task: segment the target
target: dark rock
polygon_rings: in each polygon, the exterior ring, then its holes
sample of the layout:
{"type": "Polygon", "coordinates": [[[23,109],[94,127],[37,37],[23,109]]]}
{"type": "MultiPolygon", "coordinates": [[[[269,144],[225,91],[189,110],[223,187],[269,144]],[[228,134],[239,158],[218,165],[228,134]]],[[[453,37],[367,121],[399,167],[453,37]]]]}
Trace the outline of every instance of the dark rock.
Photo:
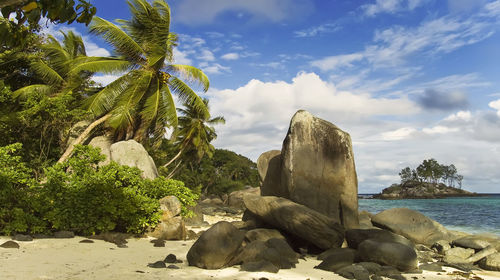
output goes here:
{"type": "Polygon", "coordinates": [[[93,243],[94,243],[94,241],[89,239],[84,239],[79,242],[80,243],[90,243],[88,244],[93,243]]]}
{"type": "Polygon", "coordinates": [[[380,264],[393,266],[402,271],[408,271],[417,268],[418,261],[417,260],[417,256],[414,249],[401,243],[391,242],[381,242],[374,240],[368,239],[359,244],[358,249],[358,255],[361,260],[371,262],[375,262],[380,264]]]}
{"type": "Polygon", "coordinates": [[[375,240],[381,242],[393,242],[400,243],[409,247],[414,247],[414,243],[406,238],[400,235],[391,232],[386,230],[378,229],[351,229],[346,231],[346,240],[350,248],[357,249],[360,243],[361,243],[365,240],[370,239],[375,240]]]}
{"type": "Polygon", "coordinates": [[[170,265],[166,267],[169,269],[179,269],[181,268],[175,265],[170,265]]]}
{"type": "Polygon", "coordinates": [[[116,244],[119,248],[121,245],[121,247],[125,246],[126,249],[126,245],[124,245],[128,243],[126,239],[131,237],[131,235],[129,234],[120,233],[116,232],[104,232],[97,235],[90,236],[89,238],[94,239],[101,240],[112,243],[116,244]]]}
{"type": "Polygon", "coordinates": [[[39,234],[35,234],[32,236],[36,239],[43,239],[52,238],[53,236],[45,234],[43,234],[37,233],[39,234]]]}
{"type": "Polygon", "coordinates": [[[272,238],[266,241],[267,248],[268,247],[276,250],[279,256],[280,262],[279,267],[283,269],[288,269],[294,267],[298,262],[299,254],[295,252],[285,240],[280,238],[272,238]]]}
{"type": "Polygon", "coordinates": [[[473,235],[469,235],[471,236],[466,236],[453,240],[452,245],[461,247],[465,248],[469,248],[477,250],[481,250],[491,245],[489,242],[477,237],[473,235]]]}
{"type": "Polygon", "coordinates": [[[13,241],[9,241],[11,240],[7,241],[1,244],[0,247],[5,248],[10,248],[19,249],[20,247],[18,243],[13,241]]]}
{"type": "Polygon", "coordinates": [[[217,223],[202,234],[189,250],[187,254],[187,258],[189,265],[209,269],[217,269],[226,266],[237,253],[244,239],[244,233],[237,229],[229,222],[222,221],[217,223]]]}
{"type": "Polygon", "coordinates": [[[260,155],[257,161],[257,167],[262,184],[261,187],[261,196],[268,196],[289,197],[288,191],[286,189],[281,183],[281,151],[277,150],[271,150],[260,155]]]}
{"type": "Polygon", "coordinates": [[[254,221],[232,221],[231,223],[237,228],[241,230],[252,230],[257,228],[257,226],[254,221]]]}
{"type": "Polygon", "coordinates": [[[293,201],[306,206],[329,217],[347,228],[358,228],[358,215],[357,178],[350,135],[329,122],[313,116],[307,111],[299,110],[292,118],[287,135],[283,142],[281,154],[281,185],[289,194],[288,198],[293,201]]]}
{"type": "Polygon", "coordinates": [[[162,261],[157,261],[154,263],[150,263],[149,262],[148,267],[155,268],[166,268],[166,264],[162,261]]]}
{"type": "Polygon", "coordinates": [[[343,227],[332,219],[320,213],[305,206],[298,204],[286,199],[272,196],[264,196],[246,195],[244,201],[247,209],[269,224],[275,225],[275,227],[302,238],[323,249],[328,249],[334,247],[340,247],[344,239],[344,231],[343,227]]]}
{"type": "Polygon", "coordinates": [[[177,263],[177,259],[176,255],[172,254],[169,254],[169,256],[168,254],[164,260],[165,263],[177,263]]]}
{"type": "Polygon", "coordinates": [[[397,234],[399,234],[411,240],[416,243],[423,244],[429,246],[433,245],[437,240],[452,240],[456,237],[440,224],[433,220],[416,211],[405,208],[393,208],[381,212],[372,217],[372,222],[375,226],[389,230],[397,234]]]}
{"type": "Polygon", "coordinates": [[[500,271],[500,253],[494,253],[484,258],[479,262],[479,266],[484,269],[486,270],[495,271],[500,271]]]}
{"type": "Polygon", "coordinates": [[[241,271],[256,272],[264,272],[277,273],[280,269],[272,263],[268,261],[264,260],[259,260],[261,261],[249,262],[245,263],[241,265],[241,271]]]}
{"type": "Polygon", "coordinates": [[[449,242],[445,240],[439,240],[435,242],[431,247],[433,249],[438,253],[442,255],[444,255],[451,247],[449,242]]]}
{"type": "Polygon", "coordinates": [[[391,266],[381,266],[380,269],[381,270],[377,272],[376,275],[389,278],[391,279],[402,280],[407,280],[401,274],[401,272],[395,268],[391,266]]]}
{"type": "MultiPolygon", "coordinates": [[[[229,264],[229,266],[240,264],[247,262],[253,262],[264,259],[267,257],[265,253],[268,248],[265,242],[259,240],[255,240],[246,245],[245,247],[240,250],[237,255],[233,258],[229,264]]],[[[279,261],[274,262],[279,264],[279,261]]]]}
{"type": "Polygon", "coordinates": [[[33,239],[33,237],[29,235],[19,234],[17,234],[13,236],[12,239],[18,241],[26,242],[27,241],[32,241],[33,239]]]}
{"type": "Polygon", "coordinates": [[[57,231],[59,232],[55,232],[54,235],[55,238],[74,238],[75,236],[75,234],[73,232],[69,231],[57,231]]]}
{"type": "Polygon", "coordinates": [[[428,264],[423,264],[419,266],[419,269],[428,271],[439,272],[445,272],[440,264],[436,263],[430,263],[428,264]]]}
{"type": "Polygon", "coordinates": [[[200,236],[197,233],[192,230],[187,230],[186,239],[187,240],[194,240],[198,238],[200,236]]]}
{"type": "Polygon", "coordinates": [[[417,251],[428,252],[432,252],[434,251],[430,248],[422,244],[417,244],[416,243],[415,248],[417,251]]]}
{"type": "Polygon", "coordinates": [[[365,280],[370,280],[370,275],[368,271],[362,266],[357,264],[352,264],[342,268],[335,272],[339,275],[348,279],[365,280]]]}
{"type": "Polygon", "coordinates": [[[323,260],[319,265],[314,268],[329,271],[336,272],[340,269],[344,267],[349,266],[353,264],[356,258],[356,250],[348,248],[334,248],[327,251],[322,255],[317,258],[323,260]]]}
{"type": "MultiPolygon", "coordinates": [[[[243,196],[247,194],[261,195],[260,194],[260,188],[256,187],[257,188],[252,188],[231,192],[228,197],[228,206],[235,209],[240,209],[244,210],[245,206],[243,200],[243,196]]],[[[235,212],[238,213],[238,211],[235,212]]]]}
{"type": "Polygon", "coordinates": [[[161,239],[155,239],[153,240],[152,240],[149,242],[154,244],[154,247],[165,247],[165,240],[161,239]]]}
{"type": "Polygon", "coordinates": [[[360,262],[356,264],[363,266],[370,274],[375,274],[382,270],[382,266],[376,263],[372,262],[360,262]]]}

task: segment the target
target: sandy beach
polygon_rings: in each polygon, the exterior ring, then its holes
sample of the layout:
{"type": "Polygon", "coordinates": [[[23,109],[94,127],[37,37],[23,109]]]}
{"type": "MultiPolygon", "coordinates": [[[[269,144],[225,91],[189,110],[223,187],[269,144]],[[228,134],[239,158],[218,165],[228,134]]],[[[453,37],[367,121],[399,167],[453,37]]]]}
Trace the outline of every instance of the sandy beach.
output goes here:
{"type": "MultiPolygon", "coordinates": [[[[300,260],[296,267],[292,269],[281,269],[277,274],[262,272],[242,272],[236,267],[214,270],[206,270],[188,266],[186,259],[186,254],[194,241],[166,241],[165,247],[153,247],[152,238],[134,238],[128,239],[127,248],[118,248],[115,244],[94,239],[94,243],[80,243],[85,237],[76,237],[69,239],[35,239],[29,242],[18,242],[21,248],[17,249],[0,248],[0,279],[55,279],[181,279],[258,279],[262,278],[273,279],[346,279],[331,272],[313,268],[320,263],[313,255],[300,260]],[[159,268],[150,268],[147,264],[164,260],[168,254],[174,254],[183,263],[176,263],[179,269],[159,268]]],[[[446,275],[458,270],[451,268],[445,268],[446,272],[441,273],[426,271],[422,274],[408,274],[404,275],[406,279],[468,279],[454,275],[446,275]]],[[[474,271],[474,274],[486,280],[500,279],[500,272],[474,271]]],[[[205,216],[206,221],[212,224],[220,220],[233,220],[229,217],[205,216]]],[[[0,245],[12,238],[3,236],[0,239],[0,245]]],[[[197,232],[206,228],[191,228],[197,232]]]]}

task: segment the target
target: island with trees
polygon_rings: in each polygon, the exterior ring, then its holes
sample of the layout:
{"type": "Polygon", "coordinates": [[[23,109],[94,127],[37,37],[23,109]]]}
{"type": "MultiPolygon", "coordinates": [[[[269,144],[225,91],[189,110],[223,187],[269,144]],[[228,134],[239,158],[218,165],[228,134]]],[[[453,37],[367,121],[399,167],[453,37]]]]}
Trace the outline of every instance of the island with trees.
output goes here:
{"type": "Polygon", "coordinates": [[[462,189],[462,186],[464,177],[458,173],[457,167],[453,164],[445,165],[438,163],[434,158],[424,160],[415,170],[408,167],[403,168],[400,172],[401,182],[398,184],[394,184],[387,188],[383,189],[381,193],[373,196],[373,198],[382,199],[422,199],[435,198],[458,197],[465,197],[480,196],[480,194],[470,192],[462,189]]]}

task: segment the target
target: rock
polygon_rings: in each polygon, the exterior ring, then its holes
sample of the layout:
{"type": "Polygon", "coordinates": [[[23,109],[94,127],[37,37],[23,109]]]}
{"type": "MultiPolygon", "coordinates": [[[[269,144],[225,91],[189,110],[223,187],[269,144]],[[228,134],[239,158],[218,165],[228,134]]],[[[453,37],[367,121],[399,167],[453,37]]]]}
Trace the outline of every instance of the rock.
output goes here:
{"type": "Polygon", "coordinates": [[[365,261],[378,263],[382,265],[388,265],[393,266],[402,271],[408,271],[417,268],[418,261],[417,260],[417,255],[414,249],[401,243],[391,242],[381,242],[374,240],[368,239],[359,244],[358,249],[358,255],[361,261],[365,261]]]}
{"type": "Polygon", "coordinates": [[[468,258],[474,254],[475,253],[474,249],[467,249],[459,247],[455,247],[446,251],[444,260],[445,260],[446,263],[446,257],[459,258],[464,260],[468,258]]]}
{"type": "Polygon", "coordinates": [[[175,196],[166,196],[159,200],[160,205],[160,209],[163,211],[162,216],[162,221],[164,221],[174,217],[181,214],[181,203],[177,197],[175,196]]]}
{"type": "Polygon", "coordinates": [[[9,249],[10,248],[19,249],[20,247],[18,243],[13,241],[9,241],[11,240],[5,242],[0,245],[1,248],[5,248],[9,249]]]}
{"type": "Polygon", "coordinates": [[[240,209],[244,210],[245,208],[243,201],[243,196],[247,194],[261,195],[260,194],[260,188],[257,187],[255,188],[252,187],[247,189],[231,192],[228,197],[227,202],[228,206],[236,209],[240,209]]]}
{"type": "Polygon", "coordinates": [[[149,242],[154,244],[154,247],[165,247],[165,242],[166,244],[165,240],[161,239],[156,239],[152,240],[149,242]]]}
{"type": "Polygon", "coordinates": [[[168,265],[167,268],[170,269],[179,269],[181,268],[175,265],[168,265]]]}
{"type": "Polygon", "coordinates": [[[350,248],[357,249],[359,244],[365,240],[370,239],[375,240],[381,242],[396,242],[408,246],[412,248],[414,247],[414,243],[406,238],[400,235],[391,232],[386,230],[378,229],[351,229],[346,231],[346,239],[347,243],[350,248]]]}
{"type": "Polygon", "coordinates": [[[168,240],[185,240],[187,233],[185,225],[182,217],[178,216],[177,217],[173,217],[169,219],[161,221],[152,232],[148,233],[149,236],[159,239],[168,240]]]}
{"type": "Polygon", "coordinates": [[[428,264],[423,264],[419,266],[419,269],[428,271],[439,272],[445,272],[445,270],[443,270],[442,266],[437,263],[430,263],[428,264]]]}
{"type": "Polygon", "coordinates": [[[438,240],[430,247],[435,250],[436,250],[436,252],[442,255],[443,255],[450,249],[451,249],[450,243],[446,240],[438,240]]]}
{"type": "Polygon", "coordinates": [[[94,241],[89,239],[84,239],[79,242],[80,243],[88,243],[86,244],[94,243],[94,241]]]}
{"type": "Polygon", "coordinates": [[[356,264],[363,266],[370,274],[375,274],[382,270],[382,266],[376,263],[372,262],[360,262],[356,264]]]}
{"type": "Polygon", "coordinates": [[[267,254],[266,256],[266,251],[268,248],[264,241],[256,240],[249,243],[243,248],[238,253],[231,261],[228,266],[231,266],[248,262],[253,262],[261,260],[269,260],[267,254]]]}
{"type": "Polygon", "coordinates": [[[340,247],[344,239],[344,230],[342,226],[334,220],[320,213],[305,206],[293,202],[287,199],[271,196],[267,196],[245,195],[244,202],[248,210],[267,223],[271,224],[278,228],[308,241],[320,248],[327,249],[334,247],[340,247]]]}
{"type": "Polygon", "coordinates": [[[359,228],[362,229],[369,229],[373,228],[373,224],[371,222],[371,217],[374,215],[364,210],[360,212],[359,213],[359,228]]]}
{"type": "Polygon", "coordinates": [[[124,141],[117,142],[111,145],[110,149],[111,155],[111,159],[121,165],[126,165],[131,167],[135,167],[139,168],[142,172],[142,177],[149,179],[155,179],[158,175],[155,163],[143,146],[134,140],[130,140],[124,141]]]}
{"type": "Polygon", "coordinates": [[[298,260],[299,254],[293,251],[286,241],[279,239],[270,239],[265,242],[260,240],[256,240],[250,243],[241,250],[236,257],[231,260],[230,265],[253,262],[268,261],[278,268],[288,269],[294,267],[298,260]]]}
{"type": "Polygon", "coordinates": [[[256,228],[258,229],[253,229],[246,232],[245,237],[245,239],[249,242],[251,242],[257,240],[263,241],[265,242],[270,239],[275,238],[281,239],[285,240],[285,238],[278,230],[272,229],[256,228]]]}
{"type": "Polygon", "coordinates": [[[187,231],[186,240],[196,240],[199,236],[196,232],[192,230],[189,230],[187,231]]]}
{"type": "Polygon", "coordinates": [[[54,233],[54,238],[74,238],[75,236],[73,232],[69,231],[59,231],[54,233]]]}
{"type": "Polygon", "coordinates": [[[218,197],[213,197],[215,198],[207,198],[201,201],[200,204],[203,206],[223,206],[224,204],[223,200],[222,199],[218,197]]]}
{"type": "Polygon", "coordinates": [[[486,270],[495,271],[500,271],[500,253],[495,253],[486,257],[479,262],[479,266],[484,269],[486,270]]]}
{"type": "Polygon", "coordinates": [[[102,162],[99,163],[99,166],[101,166],[109,164],[111,160],[111,152],[110,147],[111,149],[112,142],[110,138],[106,136],[99,136],[92,138],[88,145],[96,148],[100,148],[102,154],[106,156],[106,159],[102,162]]]}
{"type": "Polygon", "coordinates": [[[130,236],[132,235],[128,234],[113,232],[104,232],[97,235],[95,235],[90,237],[91,239],[104,240],[104,241],[116,244],[119,247],[127,247],[124,245],[128,243],[126,239],[132,237],[130,236]]]}
{"type": "Polygon", "coordinates": [[[405,208],[393,208],[381,212],[372,217],[372,222],[375,226],[389,230],[397,234],[399,234],[411,240],[416,243],[423,244],[429,246],[433,245],[437,241],[442,240],[446,240],[450,241],[454,239],[454,235],[447,230],[439,223],[425,216],[419,212],[405,208]]]}
{"type": "Polygon", "coordinates": [[[271,150],[260,155],[257,161],[257,167],[260,177],[262,183],[261,187],[261,196],[268,196],[289,197],[288,192],[281,184],[281,151],[277,150],[271,150]]]}
{"type": "Polygon", "coordinates": [[[12,239],[15,240],[24,242],[28,241],[32,241],[33,239],[33,237],[29,235],[19,234],[17,234],[13,236],[12,239]]]}
{"type": "Polygon", "coordinates": [[[344,267],[349,266],[354,263],[357,254],[356,250],[348,248],[333,248],[326,251],[317,258],[323,260],[319,265],[314,268],[317,268],[323,270],[335,272],[344,267]]]}
{"type": "Polygon", "coordinates": [[[148,267],[155,268],[166,268],[166,264],[162,261],[157,261],[153,263],[149,263],[148,266],[148,267]]]}
{"type": "Polygon", "coordinates": [[[299,110],[293,117],[281,151],[281,184],[288,193],[290,200],[306,206],[327,216],[349,229],[358,227],[358,215],[357,178],[351,141],[349,134],[327,121],[315,117],[306,111],[299,110]]]}
{"type": "Polygon", "coordinates": [[[208,269],[217,269],[226,266],[237,253],[244,239],[244,233],[237,229],[229,222],[222,221],[217,223],[202,234],[189,250],[187,254],[187,259],[190,266],[195,266],[208,269]]]}
{"type": "Polygon", "coordinates": [[[467,262],[470,263],[474,263],[486,257],[495,253],[497,253],[497,250],[491,246],[485,248],[471,256],[466,259],[467,262]]]}
{"type": "Polygon", "coordinates": [[[370,280],[369,273],[363,266],[356,264],[351,264],[353,265],[346,266],[336,271],[337,274],[348,279],[365,280],[370,280]]]}
{"type": "Polygon", "coordinates": [[[288,269],[294,267],[298,262],[299,254],[295,252],[285,240],[280,238],[272,238],[266,241],[266,246],[269,248],[275,249],[277,252],[280,260],[279,267],[283,269],[288,269]]]}
{"type": "Polygon", "coordinates": [[[265,260],[260,260],[262,261],[249,262],[242,264],[240,270],[242,271],[255,272],[259,272],[263,271],[264,272],[277,273],[280,269],[270,262],[265,260]]]}
{"type": "Polygon", "coordinates": [[[481,250],[491,245],[488,241],[484,240],[480,237],[472,235],[462,237],[455,240],[451,243],[455,246],[457,246],[465,248],[471,248],[477,250],[481,250]]]}
{"type": "Polygon", "coordinates": [[[165,263],[177,263],[177,259],[176,255],[172,254],[169,254],[169,256],[168,254],[164,260],[165,263]]]}
{"type": "Polygon", "coordinates": [[[204,221],[202,209],[201,205],[197,204],[197,205],[193,207],[194,206],[187,207],[189,208],[187,209],[192,211],[194,215],[191,217],[183,217],[184,222],[185,220],[185,225],[190,226],[204,226],[208,225],[208,223],[204,221]]]}

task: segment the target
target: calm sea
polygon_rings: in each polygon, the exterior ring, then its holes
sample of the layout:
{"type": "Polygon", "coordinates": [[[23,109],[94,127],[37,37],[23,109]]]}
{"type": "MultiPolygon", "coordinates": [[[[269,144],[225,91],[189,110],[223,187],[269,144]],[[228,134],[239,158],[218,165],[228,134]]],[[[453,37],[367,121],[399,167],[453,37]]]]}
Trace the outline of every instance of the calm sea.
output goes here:
{"type": "MultiPolygon", "coordinates": [[[[496,234],[500,236],[500,194],[492,194],[485,197],[461,198],[429,199],[414,199],[392,200],[366,199],[359,199],[359,209],[368,211],[375,214],[384,210],[392,208],[399,208],[403,207],[416,210],[444,225],[448,229],[461,231],[469,233],[482,233],[486,232],[496,234]]],[[[359,195],[362,196],[370,196],[368,195],[359,195]]]]}

